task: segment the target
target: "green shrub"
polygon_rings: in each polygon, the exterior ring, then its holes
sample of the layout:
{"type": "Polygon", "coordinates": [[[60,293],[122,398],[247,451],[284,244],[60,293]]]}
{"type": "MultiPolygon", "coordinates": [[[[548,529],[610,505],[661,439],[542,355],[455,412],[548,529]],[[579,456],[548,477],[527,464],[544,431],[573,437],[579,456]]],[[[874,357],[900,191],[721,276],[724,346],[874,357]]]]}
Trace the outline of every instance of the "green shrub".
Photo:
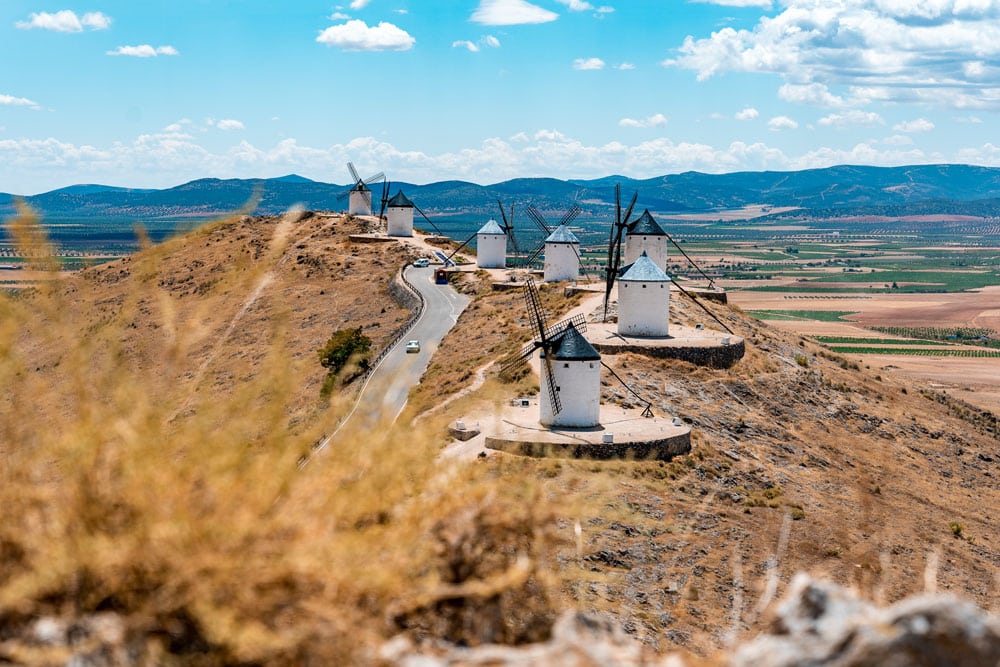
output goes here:
{"type": "Polygon", "coordinates": [[[363,334],[361,327],[337,330],[318,353],[321,365],[328,370],[328,374],[324,382],[322,392],[327,395],[339,379],[345,383],[368,371],[370,364],[370,356],[371,340],[363,334]]]}

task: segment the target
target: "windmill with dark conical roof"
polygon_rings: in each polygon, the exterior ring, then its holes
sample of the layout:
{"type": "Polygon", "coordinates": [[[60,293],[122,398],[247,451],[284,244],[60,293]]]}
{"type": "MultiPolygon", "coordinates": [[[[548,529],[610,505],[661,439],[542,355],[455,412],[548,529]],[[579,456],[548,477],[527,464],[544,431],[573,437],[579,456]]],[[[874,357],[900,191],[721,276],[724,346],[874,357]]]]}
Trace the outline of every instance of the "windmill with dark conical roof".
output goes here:
{"type": "Polygon", "coordinates": [[[627,225],[627,230],[625,240],[625,265],[633,264],[644,252],[658,267],[665,271],[668,265],[668,254],[669,236],[646,209],[636,220],[627,225]]]}
{"type": "Polygon", "coordinates": [[[400,189],[396,194],[386,202],[386,208],[387,234],[392,237],[412,237],[415,205],[400,189]]]}
{"type": "Polygon", "coordinates": [[[581,334],[587,327],[582,314],[547,327],[534,281],[528,278],[525,284],[524,293],[529,316],[536,331],[536,338],[517,354],[505,360],[501,368],[501,374],[508,374],[531,357],[536,349],[540,350],[541,371],[540,420],[541,425],[574,428],[592,428],[600,425],[600,378],[601,356],[581,334]]]}
{"type": "Polygon", "coordinates": [[[385,178],[384,173],[380,172],[366,179],[362,179],[352,162],[348,162],[347,166],[353,180],[353,184],[350,189],[337,196],[338,202],[348,197],[348,213],[352,215],[372,215],[372,192],[368,185],[385,178]]]}

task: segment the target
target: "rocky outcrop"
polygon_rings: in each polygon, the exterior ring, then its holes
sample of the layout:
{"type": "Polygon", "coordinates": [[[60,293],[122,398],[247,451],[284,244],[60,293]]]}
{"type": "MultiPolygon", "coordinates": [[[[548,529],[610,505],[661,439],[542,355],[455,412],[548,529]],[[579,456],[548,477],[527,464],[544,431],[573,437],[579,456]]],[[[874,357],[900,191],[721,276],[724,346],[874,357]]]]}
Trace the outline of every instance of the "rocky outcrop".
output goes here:
{"type": "MultiPolygon", "coordinates": [[[[797,574],[785,599],[777,605],[770,632],[737,647],[730,657],[722,657],[719,662],[734,667],[799,667],[805,665],[832,667],[926,667],[952,665],[967,667],[997,667],[1000,663],[1000,619],[950,595],[927,594],[911,597],[883,609],[871,604],[838,585],[797,574]]],[[[550,641],[519,647],[488,645],[475,648],[416,647],[408,638],[400,636],[383,646],[380,658],[391,664],[406,667],[509,666],[546,665],[560,667],[594,667],[602,665],[681,667],[686,663],[679,655],[657,655],[629,636],[616,623],[600,615],[569,611],[555,623],[550,641]]]]}
{"type": "Polygon", "coordinates": [[[730,663],[734,667],[796,667],[802,665],[821,665],[833,667],[927,667],[942,665],[960,665],[964,667],[995,667],[1000,664],[1000,619],[985,613],[972,604],[949,595],[921,595],[912,597],[885,608],[880,608],[863,601],[843,588],[799,574],[793,581],[790,592],[777,609],[771,634],[757,638],[737,649],[730,663]]]}

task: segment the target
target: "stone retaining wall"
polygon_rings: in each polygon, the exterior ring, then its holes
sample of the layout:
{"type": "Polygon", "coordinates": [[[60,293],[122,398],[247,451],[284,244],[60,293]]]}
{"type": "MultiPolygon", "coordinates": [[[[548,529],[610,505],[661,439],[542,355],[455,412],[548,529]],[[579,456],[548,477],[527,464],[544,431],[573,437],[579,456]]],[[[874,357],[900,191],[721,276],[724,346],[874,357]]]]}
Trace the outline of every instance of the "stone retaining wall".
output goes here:
{"type": "Polygon", "coordinates": [[[678,359],[700,366],[721,369],[730,368],[745,355],[745,343],[742,339],[729,345],[722,345],[703,347],[686,347],[668,346],[656,347],[621,344],[605,344],[598,342],[590,341],[596,350],[602,354],[614,355],[624,352],[629,352],[656,358],[678,359]]]}
{"type": "Polygon", "coordinates": [[[518,455],[539,458],[563,458],[609,460],[649,460],[670,461],[676,456],[688,453],[691,449],[690,432],[663,439],[632,443],[624,442],[611,444],[531,442],[507,440],[488,436],[485,440],[485,447],[492,449],[518,455]]]}

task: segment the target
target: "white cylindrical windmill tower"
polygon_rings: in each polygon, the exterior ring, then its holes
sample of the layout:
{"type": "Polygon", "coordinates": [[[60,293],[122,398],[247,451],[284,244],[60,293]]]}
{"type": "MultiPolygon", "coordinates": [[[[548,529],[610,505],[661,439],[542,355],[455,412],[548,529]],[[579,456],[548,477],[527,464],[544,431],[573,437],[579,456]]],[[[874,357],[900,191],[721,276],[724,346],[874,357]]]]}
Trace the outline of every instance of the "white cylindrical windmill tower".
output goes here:
{"type": "Polygon", "coordinates": [[[670,278],[644,251],[618,280],[618,333],[625,336],[656,337],[667,337],[669,328],[669,312],[670,278]]]}
{"type": "Polygon", "coordinates": [[[359,182],[355,187],[350,190],[349,199],[348,213],[352,215],[372,215],[372,192],[364,182],[359,182]]]}
{"type": "Polygon", "coordinates": [[[580,260],[580,241],[569,229],[566,225],[561,225],[545,240],[544,259],[544,282],[575,281],[579,278],[580,260]]]}
{"type": "Polygon", "coordinates": [[[491,218],[477,233],[477,267],[482,268],[506,268],[506,234],[497,221],[491,218]]]}
{"type": "Polygon", "coordinates": [[[643,252],[663,271],[667,271],[669,237],[646,209],[638,219],[628,225],[625,243],[625,266],[634,263],[643,252]]]}
{"type": "Polygon", "coordinates": [[[401,190],[386,203],[387,234],[393,237],[413,237],[414,203],[406,197],[401,190]]]}
{"type": "Polygon", "coordinates": [[[579,333],[574,325],[570,325],[542,351],[541,368],[542,384],[540,396],[540,424],[550,427],[591,428],[600,426],[600,355],[588,341],[579,333]],[[558,404],[553,404],[553,395],[558,404]]]}

